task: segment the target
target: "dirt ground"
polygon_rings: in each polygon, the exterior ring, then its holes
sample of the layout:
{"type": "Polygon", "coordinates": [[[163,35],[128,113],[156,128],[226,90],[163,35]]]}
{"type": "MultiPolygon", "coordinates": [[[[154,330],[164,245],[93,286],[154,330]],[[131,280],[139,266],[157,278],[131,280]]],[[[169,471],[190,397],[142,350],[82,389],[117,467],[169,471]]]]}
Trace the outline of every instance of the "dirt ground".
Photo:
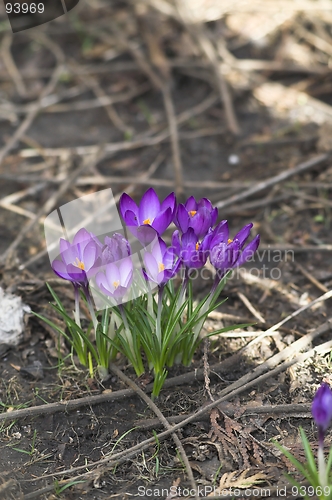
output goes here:
{"type": "MultiPolygon", "coordinates": [[[[331,159],[332,107],[332,8],[329,2],[302,1],[297,2],[192,0],[142,0],[132,1],[83,0],[70,13],[45,25],[12,35],[2,3],[0,7],[1,20],[0,101],[0,287],[22,298],[24,304],[56,321],[45,282],[49,281],[70,310],[73,306],[72,287],[52,274],[45,244],[42,221],[52,210],[83,195],[111,187],[114,197],[128,191],[137,201],[150,185],[163,197],[175,190],[180,201],[191,195],[209,198],[219,209],[219,220],[227,218],[233,235],[246,223],[254,222],[254,233],[262,236],[257,258],[229,281],[221,296],[229,299],[206,323],[207,333],[234,323],[253,323],[251,327],[214,337],[199,349],[190,367],[171,369],[165,386],[155,404],[170,423],[175,425],[189,463],[185,466],[170,433],[156,416],[151,400],[145,401],[116,372],[103,384],[72,362],[66,344],[59,345],[57,333],[31,314],[26,314],[23,341],[15,347],[0,343],[0,499],[60,499],[196,498],[272,497],[300,498],[304,495],[291,488],[283,473],[295,473],[291,464],[272,443],[273,438],[304,461],[298,426],[303,426],[315,451],[317,435],[310,411],[311,399],[322,380],[331,381],[331,299],[328,293],[332,283],[332,168],[331,159]]],[[[149,395],[151,376],[137,381],[132,368],[119,358],[117,367],[149,395]]],[[[210,279],[193,284],[198,297],[212,285],[210,279]]]]}

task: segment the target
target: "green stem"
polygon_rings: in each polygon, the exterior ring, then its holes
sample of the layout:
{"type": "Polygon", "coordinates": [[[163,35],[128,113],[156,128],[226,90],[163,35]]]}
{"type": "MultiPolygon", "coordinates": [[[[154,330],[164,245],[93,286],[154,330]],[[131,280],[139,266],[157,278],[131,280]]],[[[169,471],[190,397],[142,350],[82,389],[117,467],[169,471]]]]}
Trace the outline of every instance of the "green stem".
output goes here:
{"type": "Polygon", "coordinates": [[[162,341],[161,326],[161,319],[162,305],[162,301],[164,289],[164,285],[160,285],[159,287],[158,294],[158,305],[157,318],[156,329],[156,333],[160,346],[162,345],[162,341]]]}
{"type": "Polygon", "coordinates": [[[190,271],[186,266],[185,271],[185,275],[182,282],[181,286],[181,290],[179,298],[179,305],[180,307],[183,302],[183,299],[185,296],[189,279],[189,275],[190,271]]]}
{"type": "Polygon", "coordinates": [[[76,323],[81,329],[80,314],[80,309],[79,302],[80,298],[79,287],[76,285],[74,285],[75,306],[74,317],[76,323]]]}
{"type": "Polygon", "coordinates": [[[328,486],[328,482],[326,466],[324,455],[323,446],[320,442],[318,449],[318,467],[319,479],[319,483],[322,488],[328,486]]]}
{"type": "Polygon", "coordinates": [[[89,311],[90,313],[93,324],[94,325],[95,333],[95,335],[97,331],[98,321],[96,317],[89,289],[88,285],[87,287],[86,285],[83,289],[87,302],[89,311]]]}
{"type": "Polygon", "coordinates": [[[147,310],[149,314],[149,320],[148,318],[148,320],[151,326],[151,329],[153,329],[152,321],[150,318],[154,318],[154,312],[153,303],[154,299],[153,295],[151,291],[148,291],[147,296],[147,310]]]}
{"type": "Polygon", "coordinates": [[[122,320],[124,325],[125,335],[125,336],[130,347],[132,351],[133,353],[134,351],[133,346],[133,342],[131,333],[129,327],[125,312],[123,305],[124,304],[119,304],[118,307],[120,311],[122,320]]]}

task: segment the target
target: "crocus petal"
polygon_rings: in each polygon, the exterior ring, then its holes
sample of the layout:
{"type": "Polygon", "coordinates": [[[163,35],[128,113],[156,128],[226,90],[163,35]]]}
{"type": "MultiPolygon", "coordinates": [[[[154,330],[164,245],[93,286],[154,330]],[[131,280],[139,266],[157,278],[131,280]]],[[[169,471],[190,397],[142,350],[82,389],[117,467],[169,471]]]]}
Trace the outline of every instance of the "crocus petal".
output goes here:
{"type": "Polygon", "coordinates": [[[106,277],[104,273],[102,272],[98,272],[95,277],[96,283],[99,288],[101,288],[102,285],[106,290],[108,287],[108,285],[106,277]]]}
{"type": "Polygon", "coordinates": [[[127,291],[127,288],[120,285],[120,286],[117,287],[112,294],[113,298],[115,298],[117,301],[118,302],[123,298],[127,291]]]}
{"type": "Polygon", "coordinates": [[[243,250],[236,264],[239,266],[248,261],[252,258],[258,247],[260,242],[260,235],[257,235],[243,250]]]}
{"type": "Polygon", "coordinates": [[[60,250],[61,255],[63,253],[69,249],[71,245],[66,239],[60,238],[59,244],[60,250]]]}
{"type": "MultiPolygon", "coordinates": [[[[127,239],[123,237],[123,235],[119,233],[114,233],[114,234],[110,240],[112,240],[114,246],[117,247],[118,252],[121,256],[121,258],[126,257],[128,257],[131,253],[131,248],[129,243],[127,239]]],[[[107,236],[105,239],[106,244],[106,240],[107,236]]]]}
{"type": "Polygon", "coordinates": [[[122,286],[127,287],[132,276],[133,272],[133,266],[131,258],[126,258],[121,261],[119,267],[120,278],[120,282],[122,286]]]}
{"type": "Polygon", "coordinates": [[[146,274],[147,272],[148,277],[154,281],[156,281],[158,276],[159,272],[158,264],[154,257],[150,253],[146,253],[144,256],[144,261],[146,269],[146,274]]]}
{"type": "Polygon", "coordinates": [[[107,287],[103,284],[105,283],[100,283],[100,285],[98,285],[100,289],[105,295],[110,296],[112,295],[112,293],[108,288],[108,284],[107,287]]]}
{"type": "Polygon", "coordinates": [[[128,194],[124,193],[123,193],[120,199],[119,206],[121,215],[124,220],[125,220],[125,214],[128,210],[129,211],[133,212],[136,216],[138,219],[138,207],[136,203],[134,201],[128,194]]]}
{"type": "Polygon", "coordinates": [[[171,277],[175,276],[175,275],[178,271],[181,265],[182,264],[181,259],[178,259],[175,264],[173,268],[172,276],[171,277]]]}
{"type": "Polygon", "coordinates": [[[238,240],[240,242],[241,248],[244,245],[250,233],[250,231],[253,226],[253,224],[251,223],[242,228],[236,235],[234,238],[234,240],[238,240]]]}
{"type": "Polygon", "coordinates": [[[138,217],[133,211],[129,210],[128,210],[124,213],[123,218],[124,220],[126,225],[130,227],[131,226],[139,226],[138,217]]]}
{"type": "Polygon", "coordinates": [[[160,203],[157,194],[153,188],[149,188],[144,194],[141,201],[139,208],[139,223],[144,225],[144,221],[149,220],[151,225],[154,219],[160,211],[160,203]]]}
{"type": "Polygon", "coordinates": [[[200,245],[199,249],[204,252],[209,252],[211,246],[211,242],[213,238],[213,231],[211,228],[209,231],[203,239],[200,245]]]}
{"type": "Polygon", "coordinates": [[[167,251],[167,246],[163,239],[159,236],[153,243],[151,247],[151,253],[157,262],[163,262],[165,252],[167,251]]]}
{"type": "Polygon", "coordinates": [[[67,241],[61,239],[60,242],[60,250],[62,249],[61,253],[61,257],[63,261],[66,265],[71,264],[72,264],[77,260],[78,256],[78,248],[69,244],[67,245],[63,242],[67,241]]]}
{"type": "Polygon", "coordinates": [[[83,245],[85,247],[88,242],[92,239],[92,235],[84,228],[82,228],[76,233],[73,239],[73,243],[71,244],[76,245],[80,244],[83,245]]]}
{"type": "Polygon", "coordinates": [[[76,282],[84,284],[87,283],[87,277],[85,271],[72,264],[68,264],[67,267],[67,272],[70,277],[71,277],[72,281],[76,281],[76,282]]]}
{"type": "Polygon", "coordinates": [[[141,225],[137,227],[132,227],[134,226],[129,227],[131,233],[145,246],[151,244],[154,240],[158,238],[158,234],[154,228],[149,225],[141,225]]]}
{"type": "Polygon", "coordinates": [[[171,208],[172,213],[173,215],[175,210],[176,204],[176,199],[174,191],[167,196],[161,204],[161,209],[162,211],[168,208],[168,207],[171,208]]]}
{"type": "Polygon", "coordinates": [[[164,231],[165,231],[172,221],[173,215],[171,208],[170,207],[165,210],[157,214],[154,219],[152,223],[152,227],[157,231],[159,235],[162,235],[164,231]]]}
{"type": "Polygon", "coordinates": [[[84,249],[83,254],[83,260],[85,271],[86,271],[90,270],[93,265],[95,264],[97,256],[97,248],[96,244],[92,239],[86,246],[84,249]]]}
{"type": "Polygon", "coordinates": [[[216,227],[213,232],[213,237],[211,241],[211,247],[213,247],[218,244],[222,242],[227,243],[229,238],[229,229],[227,220],[222,220],[216,227]]]}
{"type": "Polygon", "coordinates": [[[119,233],[114,233],[112,237],[106,236],[104,240],[104,246],[102,250],[102,263],[105,265],[122,259],[129,256],[131,253],[131,249],[128,241],[119,233]]]}
{"type": "Polygon", "coordinates": [[[197,235],[196,237],[194,230],[190,226],[186,233],[183,234],[182,239],[182,248],[186,247],[190,245],[196,245],[197,241],[197,235]]]}
{"type": "Polygon", "coordinates": [[[215,226],[214,225],[217,219],[218,215],[218,208],[214,208],[211,213],[211,226],[215,226]]]}
{"type": "Polygon", "coordinates": [[[71,280],[70,276],[68,274],[67,270],[67,266],[61,261],[57,259],[52,262],[52,268],[55,273],[60,277],[64,279],[71,280]]]}
{"type": "Polygon", "coordinates": [[[208,230],[211,226],[211,216],[209,211],[205,207],[201,207],[191,219],[189,219],[189,225],[193,228],[196,235],[197,235],[198,239],[200,239],[205,236],[208,230]]]}
{"type": "Polygon", "coordinates": [[[173,232],[172,239],[172,247],[174,248],[176,255],[180,255],[181,249],[180,234],[178,230],[176,230],[173,232]]]}
{"type": "Polygon", "coordinates": [[[165,253],[167,249],[167,246],[164,240],[160,237],[159,237],[157,242],[155,244],[157,245],[158,243],[160,250],[162,257],[165,253]]]}
{"type": "Polygon", "coordinates": [[[238,240],[235,240],[229,244],[228,247],[228,253],[229,259],[228,268],[230,268],[237,264],[241,249],[241,246],[238,240]]]}
{"type": "Polygon", "coordinates": [[[206,198],[202,198],[202,200],[201,198],[197,204],[198,210],[203,207],[207,208],[210,213],[213,209],[213,207],[211,201],[206,198]]]}
{"type": "Polygon", "coordinates": [[[183,204],[179,204],[177,211],[175,223],[184,234],[188,229],[190,220],[188,213],[188,211],[186,208],[183,204]]]}
{"type": "Polygon", "coordinates": [[[231,269],[234,265],[238,257],[240,250],[240,245],[238,241],[234,241],[230,244],[224,243],[222,242],[217,245],[211,249],[210,255],[210,259],[211,263],[216,269],[221,270],[226,270],[231,269]]]}
{"type": "Polygon", "coordinates": [[[185,209],[186,207],[187,212],[192,211],[196,211],[197,209],[197,203],[194,197],[192,196],[190,196],[187,200],[185,204],[185,209]]]}
{"type": "Polygon", "coordinates": [[[115,264],[111,263],[106,266],[106,272],[105,272],[108,284],[109,289],[112,290],[115,288],[113,283],[117,281],[120,285],[120,274],[118,268],[115,264]]]}
{"type": "Polygon", "coordinates": [[[172,268],[176,256],[174,250],[175,249],[170,248],[168,249],[167,249],[163,256],[163,263],[165,267],[165,269],[169,269],[172,268]]]}

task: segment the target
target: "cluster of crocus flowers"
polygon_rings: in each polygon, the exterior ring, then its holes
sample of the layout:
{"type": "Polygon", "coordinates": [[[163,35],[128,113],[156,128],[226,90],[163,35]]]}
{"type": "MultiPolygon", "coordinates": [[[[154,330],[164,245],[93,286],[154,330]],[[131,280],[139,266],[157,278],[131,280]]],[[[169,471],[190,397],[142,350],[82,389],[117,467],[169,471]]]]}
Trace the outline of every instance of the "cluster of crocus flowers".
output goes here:
{"type": "MultiPolygon", "coordinates": [[[[142,271],[145,279],[163,287],[183,267],[189,276],[191,269],[203,268],[209,258],[216,271],[216,279],[220,280],[229,270],[244,263],[252,257],[259,244],[259,234],[246,246],[253,224],[248,224],[231,239],[229,235],[228,221],[224,220],[215,225],[219,211],[205,197],[198,201],[192,196],[183,204],[176,204],[175,193],[170,193],[161,203],[152,187],[144,193],[139,205],[125,192],[120,198],[120,212],[126,226],[145,248],[144,253],[144,267],[142,271]],[[163,240],[163,234],[173,222],[176,228],[173,232],[170,246],[163,240]]],[[[52,268],[57,275],[72,282],[75,288],[80,287],[86,290],[90,279],[94,277],[97,286],[101,292],[119,302],[123,299],[133,280],[133,265],[131,259],[131,249],[127,240],[117,232],[111,237],[106,236],[103,243],[93,234],[82,227],[74,237],[72,242],[60,239],[60,257],[52,262],[52,268]]]]}
{"type": "Polygon", "coordinates": [[[144,360],[154,372],[154,395],[158,395],[167,374],[167,368],[175,362],[189,364],[200,341],[200,333],[207,315],[214,308],[225,281],[224,277],[232,268],[241,265],[252,257],[259,244],[259,234],[247,244],[253,224],[246,225],[231,239],[227,220],[217,223],[218,211],[207,198],[197,200],[192,196],[184,203],[177,204],[175,193],[171,193],[161,202],[152,187],[145,192],[138,205],[126,192],[120,197],[119,209],[126,228],[141,245],[141,260],[138,254],[134,254],[128,240],[120,232],[101,238],[83,228],[78,231],[71,241],[61,238],[60,243],[60,254],[52,263],[52,268],[58,276],[71,282],[75,290],[75,321],[71,328],[74,339],[72,343],[82,363],[86,363],[87,355],[93,355],[102,376],[107,372],[109,360],[120,350],[132,364],[138,377],[144,372],[144,360]],[[190,283],[193,271],[204,267],[208,260],[216,270],[214,282],[207,297],[194,307],[190,283]],[[95,340],[94,345],[81,327],[79,310],[80,292],[85,296],[94,326],[95,340]],[[176,291],[172,279],[181,271],[182,283],[176,291]],[[168,239],[166,243],[165,231],[173,230],[168,239]],[[92,302],[92,295],[99,312],[95,312],[92,302]]]}
{"type": "Polygon", "coordinates": [[[160,202],[154,190],[150,188],[145,193],[139,206],[134,201],[131,197],[124,193],[120,200],[120,213],[130,231],[144,244],[154,241],[152,252],[144,259],[146,268],[145,277],[159,284],[164,284],[176,274],[181,266],[188,270],[202,268],[206,263],[208,258],[216,270],[219,280],[232,268],[242,265],[252,257],[259,245],[259,234],[246,246],[253,224],[249,224],[239,231],[232,240],[229,236],[229,228],[226,220],[222,221],[214,227],[218,216],[218,209],[213,207],[209,199],[203,198],[197,202],[192,195],[184,204],[176,204],[175,196],[173,192],[160,202]],[[171,247],[167,247],[166,242],[162,239],[164,231],[173,223],[177,228],[173,233],[171,247]]]}

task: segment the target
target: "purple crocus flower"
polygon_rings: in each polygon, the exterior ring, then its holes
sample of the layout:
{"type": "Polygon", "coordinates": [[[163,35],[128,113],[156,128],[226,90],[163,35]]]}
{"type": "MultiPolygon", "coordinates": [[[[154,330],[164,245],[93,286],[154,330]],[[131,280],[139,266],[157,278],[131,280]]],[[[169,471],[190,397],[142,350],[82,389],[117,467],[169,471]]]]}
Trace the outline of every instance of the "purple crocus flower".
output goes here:
{"type": "Polygon", "coordinates": [[[147,252],[144,255],[145,271],[143,271],[145,278],[162,286],[166,284],[169,280],[173,278],[177,272],[181,263],[181,260],[177,258],[174,248],[168,248],[165,242],[159,237],[152,243],[151,253],[147,252]]]}
{"type": "MultiPolygon", "coordinates": [[[[156,193],[153,188],[149,188],[142,197],[139,207],[137,205],[131,197],[125,193],[120,197],[120,209],[121,215],[126,224],[137,238],[141,241],[144,240],[145,232],[142,239],[140,232],[132,229],[142,226],[152,227],[160,237],[173,220],[176,207],[176,201],[174,192],[169,194],[161,204],[156,193]]],[[[152,238],[147,242],[151,242],[154,236],[152,238]]]]}
{"type": "Polygon", "coordinates": [[[199,242],[198,238],[193,228],[189,227],[187,231],[182,236],[180,241],[180,235],[178,230],[174,231],[172,239],[172,244],[176,252],[180,257],[186,268],[200,268],[204,266],[207,260],[209,253],[210,242],[213,235],[211,231],[203,238],[202,242],[199,242]]]}
{"type": "Polygon", "coordinates": [[[51,264],[54,272],[60,277],[70,281],[76,286],[82,286],[86,287],[88,283],[88,278],[92,276],[95,272],[95,267],[101,264],[101,248],[102,246],[97,237],[82,227],[75,235],[71,244],[67,239],[60,238],[60,255],[61,259],[55,259],[51,264]]]}
{"type": "Polygon", "coordinates": [[[219,273],[225,274],[229,270],[236,266],[240,266],[251,258],[259,246],[260,237],[258,234],[245,248],[245,244],[250,234],[253,224],[251,223],[245,226],[239,231],[233,239],[229,239],[229,229],[227,220],[223,220],[215,227],[210,243],[210,259],[211,263],[219,273]]]}
{"type": "Polygon", "coordinates": [[[312,405],[312,414],[315,422],[318,428],[319,434],[319,440],[322,445],[324,436],[329,426],[332,419],[332,392],[328,384],[322,383],[318,389],[314,397],[312,405]]]}
{"type": "Polygon", "coordinates": [[[179,204],[174,221],[175,225],[184,233],[191,227],[199,239],[202,239],[207,233],[210,228],[215,224],[218,214],[218,209],[213,207],[211,203],[207,198],[203,198],[197,202],[193,196],[188,198],[185,204],[179,204]]]}
{"type": "Polygon", "coordinates": [[[118,304],[127,292],[132,282],[133,274],[133,264],[130,257],[127,257],[116,263],[108,263],[105,268],[105,273],[100,271],[96,275],[95,279],[97,285],[102,292],[109,297],[113,298],[118,304]]]}
{"type": "Polygon", "coordinates": [[[106,264],[115,262],[127,257],[131,254],[131,250],[129,242],[119,233],[114,233],[112,237],[105,236],[104,245],[102,249],[101,255],[102,265],[106,265],[106,264]]]}

